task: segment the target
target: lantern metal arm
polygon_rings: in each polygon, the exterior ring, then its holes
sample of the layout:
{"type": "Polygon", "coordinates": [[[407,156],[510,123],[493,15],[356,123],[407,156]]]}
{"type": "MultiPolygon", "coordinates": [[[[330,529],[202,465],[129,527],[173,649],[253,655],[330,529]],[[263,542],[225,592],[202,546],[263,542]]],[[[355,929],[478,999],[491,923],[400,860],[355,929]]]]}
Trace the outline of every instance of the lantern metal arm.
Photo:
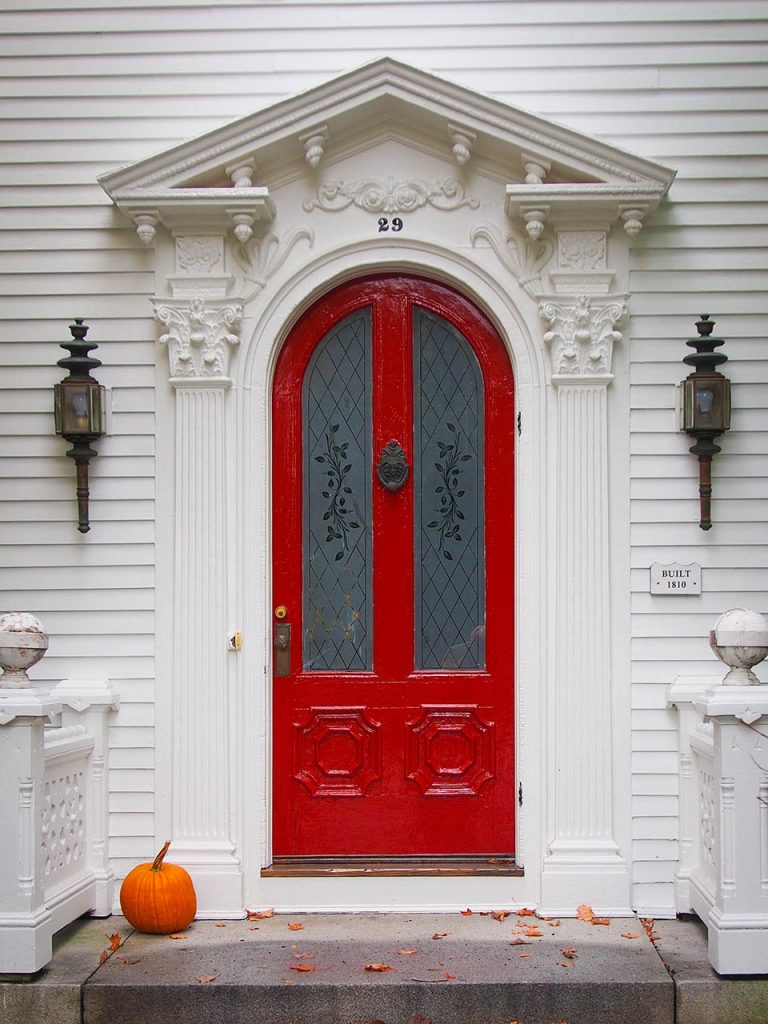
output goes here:
{"type": "Polygon", "coordinates": [[[711,464],[713,457],[722,450],[714,440],[730,428],[731,406],[731,383],[717,368],[728,360],[726,354],[714,351],[725,343],[722,339],[712,337],[714,323],[708,314],[703,314],[696,325],[699,336],[685,343],[696,351],[684,357],[683,362],[695,368],[682,383],[682,429],[696,440],[688,450],[698,458],[699,466],[700,528],[705,531],[711,529],[711,497],[712,493],[711,464]]]}
{"type": "Polygon", "coordinates": [[[59,345],[70,353],[56,364],[69,371],[69,375],[54,386],[55,431],[73,445],[65,454],[75,462],[77,474],[78,529],[82,534],[90,531],[89,512],[89,462],[98,453],[90,446],[105,433],[105,389],[89,372],[103,364],[88,353],[98,345],[86,340],[88,328],[82,319],[76,319],[69,328],[73,340],[59,345]]]}

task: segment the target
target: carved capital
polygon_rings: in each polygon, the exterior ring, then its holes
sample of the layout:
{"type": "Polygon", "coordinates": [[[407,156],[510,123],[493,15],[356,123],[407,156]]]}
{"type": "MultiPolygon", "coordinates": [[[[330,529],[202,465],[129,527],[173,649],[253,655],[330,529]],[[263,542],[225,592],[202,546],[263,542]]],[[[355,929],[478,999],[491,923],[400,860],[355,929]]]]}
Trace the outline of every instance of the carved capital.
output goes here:
{"type": "Polygon", "coordinates": [[[242,316],[242,302],[207,298],[199,295],[184,302],[170,302],[166,300],[154,300],[155,316],[164,329],[159,340],[168,347],[171,379],[228,382],[230,349],[239,342],[239,327],[242,316]]]}
{"type": "Polygon", "coordinates": [[[618,328],[628,313],[627,297],[616,296],[607,301],[598,302],[587,296],[580,296],[571,301],[546,300],[540,304],[539,313],[549,326],[543,338],[550,350],[553,382],[557,384],[577,380],[610,380],[613,345],[623,337],[618,328]]]}

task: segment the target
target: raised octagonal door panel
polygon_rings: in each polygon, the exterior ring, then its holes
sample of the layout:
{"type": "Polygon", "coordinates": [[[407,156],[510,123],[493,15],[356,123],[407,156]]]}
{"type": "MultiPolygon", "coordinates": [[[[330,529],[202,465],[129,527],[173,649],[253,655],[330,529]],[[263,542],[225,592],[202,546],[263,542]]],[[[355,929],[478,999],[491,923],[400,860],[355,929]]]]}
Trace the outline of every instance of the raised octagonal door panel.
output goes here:
{"type": "Polygon", "coordinates": [[[387,275],[344,284],[314,305],[293,328],[278,360],[273,393],[273,564],[275,619],[273,851],[275,857],[380,857],[513,856],[514,850],[513,608],[513,381],[509,358],[493,325],[471,302],[448,287],[416,277],[387,275]]]}

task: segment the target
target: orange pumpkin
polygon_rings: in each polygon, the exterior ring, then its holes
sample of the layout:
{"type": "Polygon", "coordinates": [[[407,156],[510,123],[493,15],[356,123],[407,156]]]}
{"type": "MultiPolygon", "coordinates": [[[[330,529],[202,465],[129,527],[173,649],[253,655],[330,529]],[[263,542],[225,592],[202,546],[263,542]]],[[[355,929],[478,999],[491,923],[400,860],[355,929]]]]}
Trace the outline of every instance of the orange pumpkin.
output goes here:
{"type": "Polygon", "coordinates": [[[142,932],[157,934],[169,934],[186,928],[194,918],[196,911],[196,895],[191,877],[185,869],[177,865],[163,863],[171,841],[166,842],[152,863],[144,863],[132,869],[123,881],[120,892],[120,903],[124,916],[133,927],[142,932]]]}

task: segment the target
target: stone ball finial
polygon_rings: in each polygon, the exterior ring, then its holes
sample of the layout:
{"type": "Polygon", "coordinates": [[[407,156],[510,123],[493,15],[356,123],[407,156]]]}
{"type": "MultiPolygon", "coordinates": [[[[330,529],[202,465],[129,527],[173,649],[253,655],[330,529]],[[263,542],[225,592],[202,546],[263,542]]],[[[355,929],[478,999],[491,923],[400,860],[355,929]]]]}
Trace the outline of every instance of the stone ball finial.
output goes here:
{"type": "Polygon", "coordinates": [[[49,636],[43,624],[34,616],[25,612],[10,612],[0,615],[0,665],[3,669],[3,673],[0,677],[0,689],[17,689],[29,687],[31,684],[26,670],[38,662],[44,655],[48,647],[49,636]]]}
{"type": "Polygon", "coordinates": [[[730,686],[759,685],[761,680],[750,670],[768,656],[768,620],[761,614],[747,608],[735,608],[722,613],[710,635],[710,647],[718,658],[731,668],[723,681],[723,685],[730,686]]]}

